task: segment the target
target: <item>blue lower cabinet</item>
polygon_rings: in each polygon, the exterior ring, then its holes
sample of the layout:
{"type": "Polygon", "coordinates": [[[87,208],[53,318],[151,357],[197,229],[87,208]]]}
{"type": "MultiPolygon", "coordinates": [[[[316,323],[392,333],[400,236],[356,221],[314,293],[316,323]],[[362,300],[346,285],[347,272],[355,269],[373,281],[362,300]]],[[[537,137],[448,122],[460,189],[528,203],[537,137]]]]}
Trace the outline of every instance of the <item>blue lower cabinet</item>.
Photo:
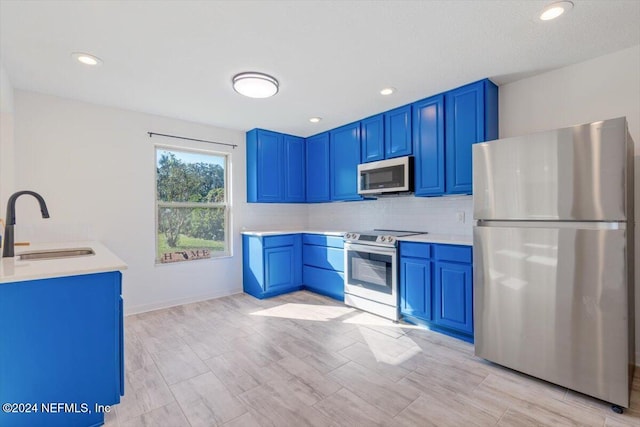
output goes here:
{"type": "Polygon", "coordinates": [[[472,270],[472,246],[401,242],[400,247],[400,310],[405,320],[414,323],[423,324],[435,330],[473,343],[473,305],[472,270]]]}
{"type": "Polygon", "coordinates": [[[302,265],[301,234],[286,234],[288,235],[263,236],[243,235],[243,291],[259,298],[269,297],[301,289],[302,285],[302,265]]]}
{"type": "Polygon", "coordinates": [[[303,280],[305,288],[317,293],[333,298],[340,301],[344,301],[344,273],[340,271],[326,269],[305,265],[303,267],[303,280]]]}
{"type": "Polygon", "coordinates": [[[436,324],[466,333],[473,334],[473,326],[472,269],[471,265],[440,261],[435,262],[435,279],[434,294],[436,302],[436,310],[434,318],[436,324]]]}
{"type": "Polygon", "coordinates": [[[101,425],[104,421],[104,408],[117,404],[124,393],[123,338],[123,323],[121,297],[121,275],[118,271],[85,275],[0,284],[0,324],[2,328],[0,335],[0,401],[5,404],[14,404],[15,410],[0,410],[0,425],[7,427],[27,426],[32,427],[85,427],[101,425]]]}
{"type": "Polygon", "coordinates": [[[305,234],[303,237],[303,279],[304,287],[310,290],[333,298],[344,302],[344,245],[342,237],[334,236],[328,236],[316,234],[305,234]]]}
{"type": "Polygon", "coordinates": [[[401,286],[400,299],[401,297],[400,308],[401,314],[410,316],[414,316],[427,321],[432,320],[432,262],[427,259],[401,257],[400,264],[400,280],[401,286]]]}

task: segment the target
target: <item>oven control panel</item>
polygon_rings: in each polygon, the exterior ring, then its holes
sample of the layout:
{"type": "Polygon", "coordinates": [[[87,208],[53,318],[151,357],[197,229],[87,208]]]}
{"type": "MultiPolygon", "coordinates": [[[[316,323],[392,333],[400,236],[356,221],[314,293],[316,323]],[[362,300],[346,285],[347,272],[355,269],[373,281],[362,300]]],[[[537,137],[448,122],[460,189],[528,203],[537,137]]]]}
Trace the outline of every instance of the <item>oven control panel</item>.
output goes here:
{"type": "Polygon", "coordinates": [[[351,242],[371,242],[384,244],[389,245],[395,245],[396,241],[397,240],[395,236],[387,235],[362,235],[358,233],[350,233],[352,232],[344,234],[344,240],[351,242]]]}

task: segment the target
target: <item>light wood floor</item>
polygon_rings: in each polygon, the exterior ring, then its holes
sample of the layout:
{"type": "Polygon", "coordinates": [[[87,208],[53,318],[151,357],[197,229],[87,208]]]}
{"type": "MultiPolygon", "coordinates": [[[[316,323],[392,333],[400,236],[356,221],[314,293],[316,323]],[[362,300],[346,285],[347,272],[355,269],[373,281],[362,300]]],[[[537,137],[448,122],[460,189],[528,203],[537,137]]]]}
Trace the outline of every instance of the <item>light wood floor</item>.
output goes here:
{"type": "Polygon", "coordinates": [[[399,325],[345,306],[333,300],[304,291],[262,301],[243,294],[128,317],[125,321],[126,396],[106,418],[106,426],[236,426],[241,427],[264,426],[494,426],[640,426],[640,369],[636,370],[631,409],[620,415],[614,414],[606,403],[489,363],[473,356],[473,345],[410,325],[399,325]]]}

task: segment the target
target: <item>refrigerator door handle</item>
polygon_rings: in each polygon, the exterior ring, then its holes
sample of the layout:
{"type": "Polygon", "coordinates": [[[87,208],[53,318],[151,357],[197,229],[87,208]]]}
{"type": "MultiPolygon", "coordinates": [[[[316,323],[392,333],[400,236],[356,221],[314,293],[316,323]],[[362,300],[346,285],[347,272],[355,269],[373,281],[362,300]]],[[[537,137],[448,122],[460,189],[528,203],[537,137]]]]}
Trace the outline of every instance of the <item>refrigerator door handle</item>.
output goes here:
{"type": "Polygon", "coordinates": [[[575,221],[541,221],[497,220],[476,220],[474,226],[479,227],[506,227],[529,228],[554,228],[577,229],[608,230],[626,230],[627,225],[626,222],[575,221]]]}

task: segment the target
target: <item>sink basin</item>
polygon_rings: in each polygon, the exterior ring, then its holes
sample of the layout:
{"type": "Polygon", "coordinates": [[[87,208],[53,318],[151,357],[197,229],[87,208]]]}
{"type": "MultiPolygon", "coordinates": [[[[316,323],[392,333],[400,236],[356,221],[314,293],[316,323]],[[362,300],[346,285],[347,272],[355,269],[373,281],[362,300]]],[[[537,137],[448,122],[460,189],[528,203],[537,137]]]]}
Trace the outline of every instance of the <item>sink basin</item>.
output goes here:
{"type": "Polygon", "coordinates": [[[67,249],[56,249],[25,252],[18,255],[19,260],[41,260],[65,258],[88,256],[96,255],[92,248],[69,248],[67,249]]]}

